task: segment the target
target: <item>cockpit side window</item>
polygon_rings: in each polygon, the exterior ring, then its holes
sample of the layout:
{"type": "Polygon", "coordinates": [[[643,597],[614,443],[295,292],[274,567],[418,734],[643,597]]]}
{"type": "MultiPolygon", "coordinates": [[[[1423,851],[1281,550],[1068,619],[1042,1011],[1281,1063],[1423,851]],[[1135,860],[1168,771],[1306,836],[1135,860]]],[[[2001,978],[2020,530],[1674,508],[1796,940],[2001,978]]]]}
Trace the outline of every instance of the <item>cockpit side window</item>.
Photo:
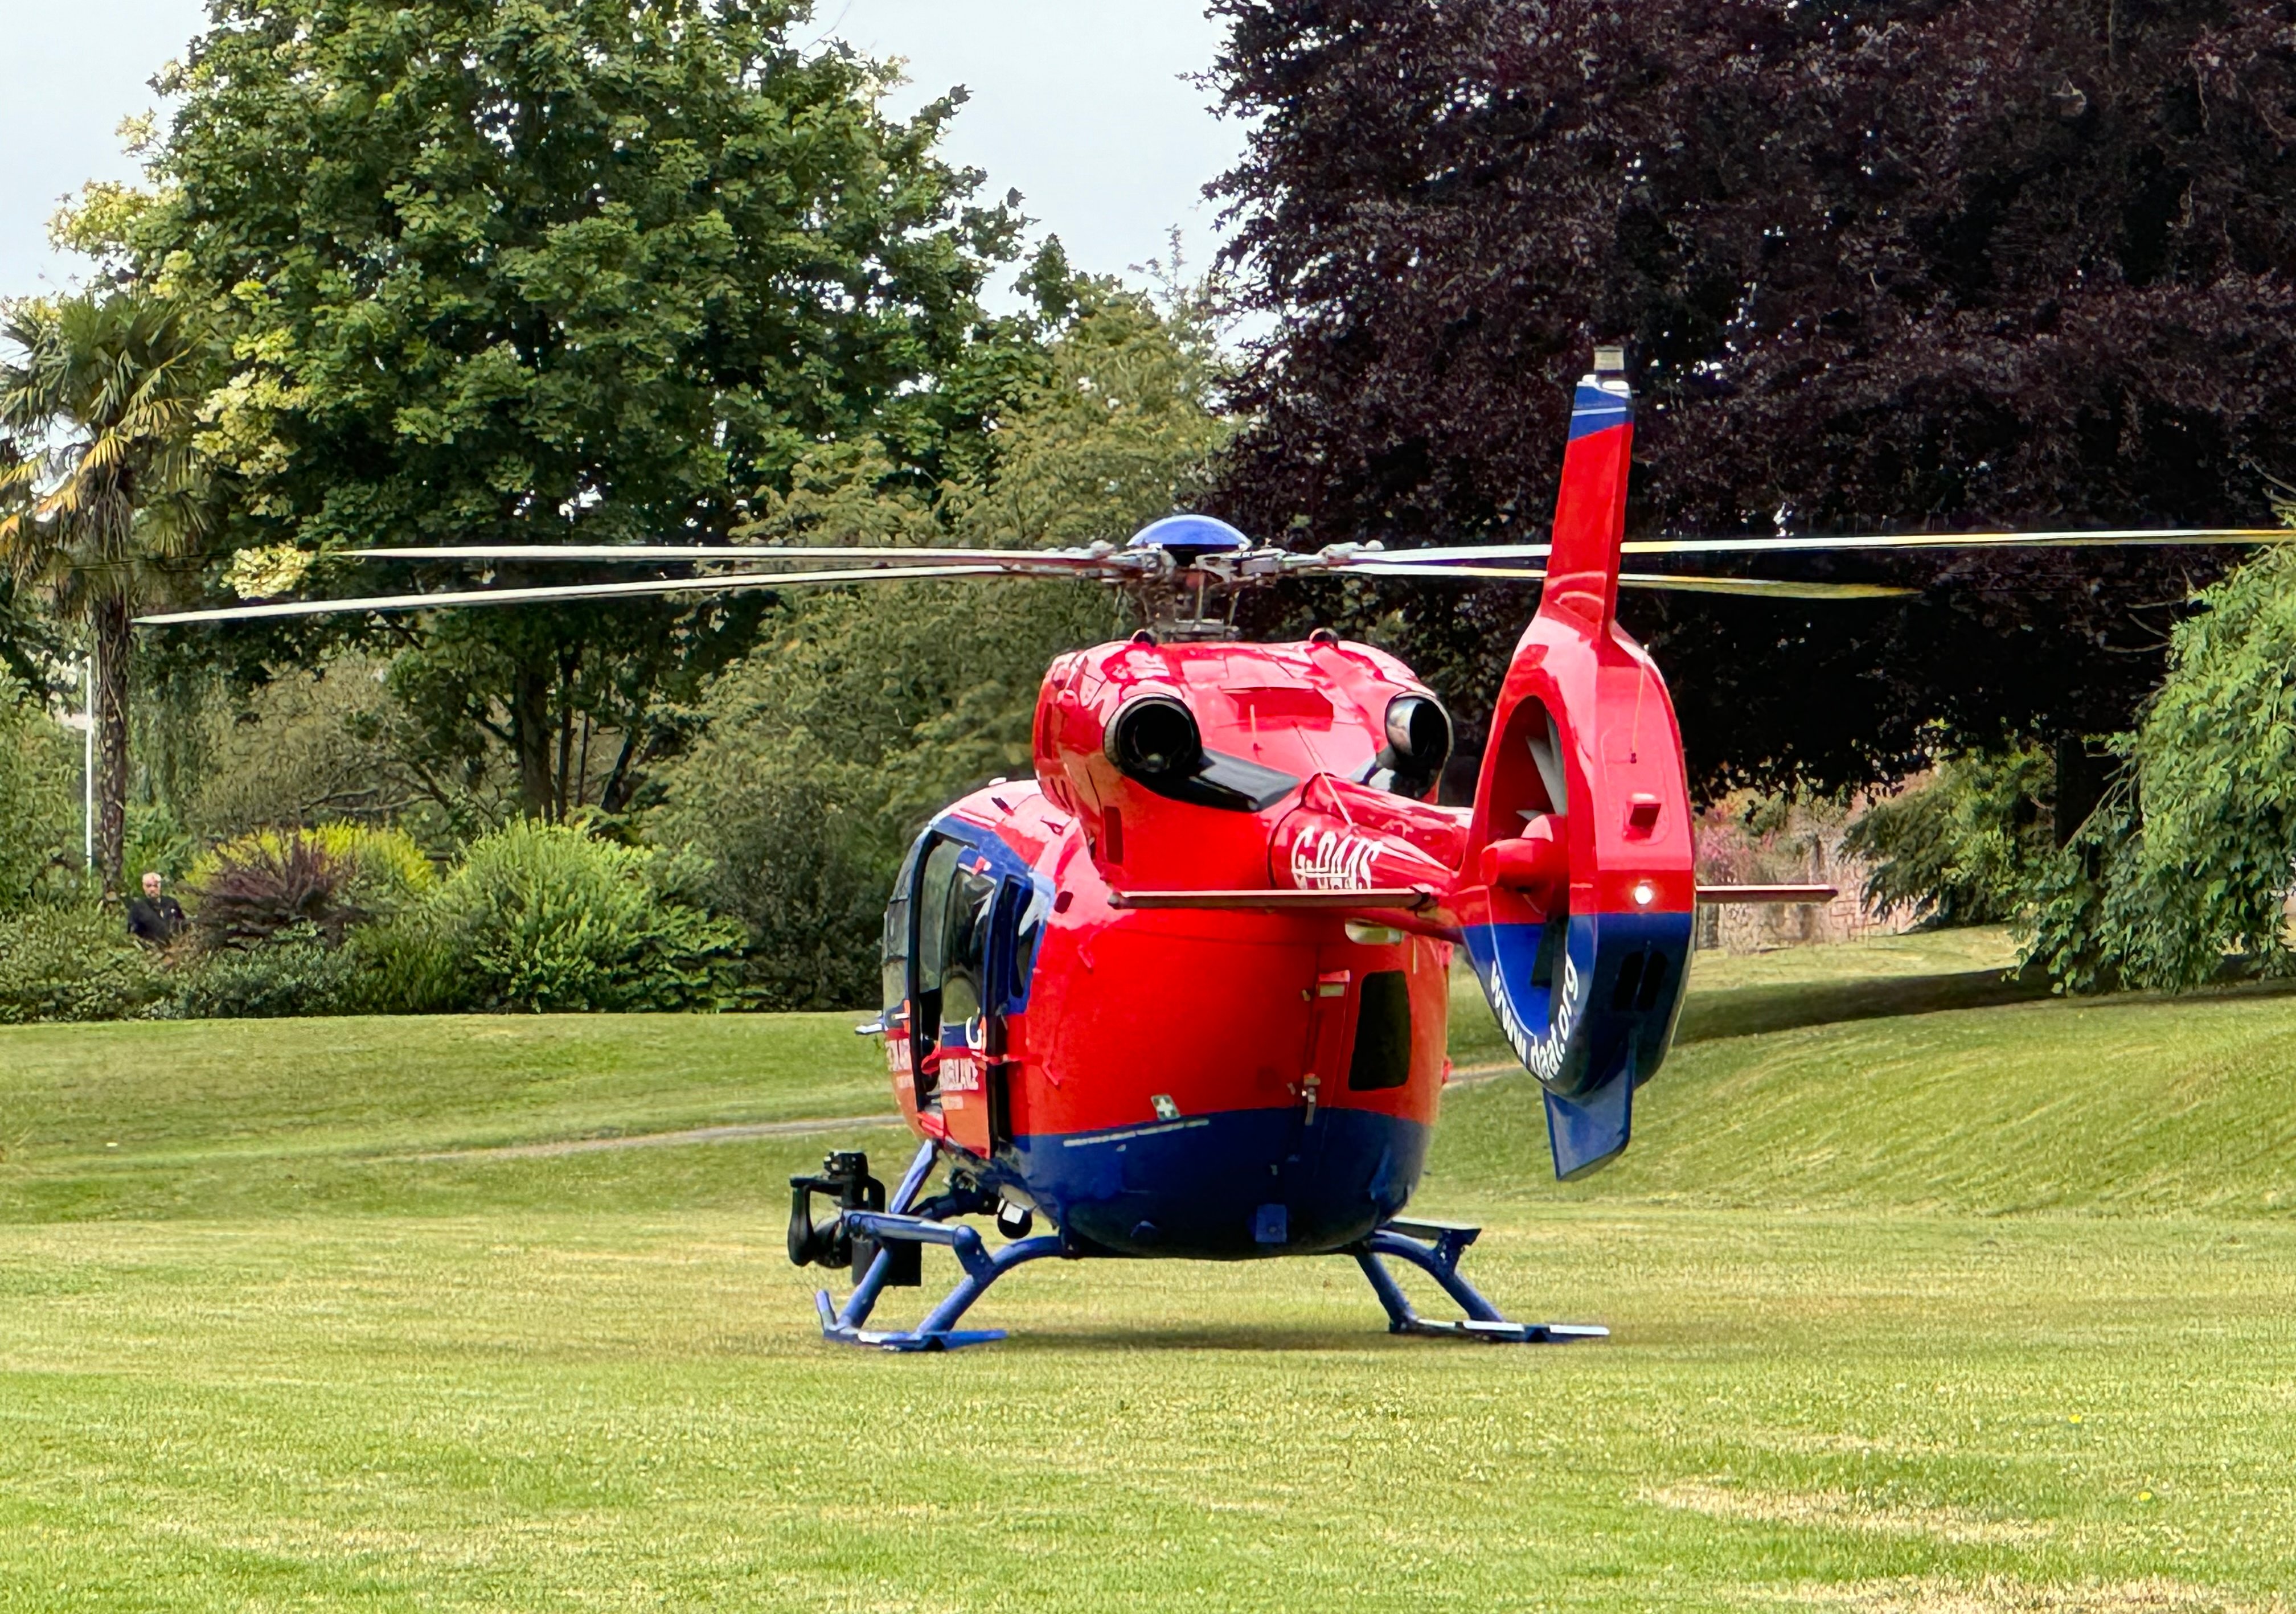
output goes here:
{"type": "Polygon", "coordinates": [[[947,906],[948,927],[942,1008],[945,1023],[965,1024],[986,1011],[991,993],[988,968],[996,882],[984,875],[961,871],[947,906]]]}
{"type": "Polygon", "coordinates": [[[931,843],[917,881],[914,900],[914,1029],[921,1050],[937,1043],[943,1024],[964,1024],[982,1012],[988,1004],[988,961],[997,883],[991,876],[962,866],[969,848],[943,839],[931,843]]]}
{"type": "Polygon", "coordinates": [[[913,846],[900,869],[886,911],[881,946],[881,993],[882,1008],[888,1019],[898,1012],[908,995],[908,964],[911,949],[911,909],[921,844],[913,846]]]}

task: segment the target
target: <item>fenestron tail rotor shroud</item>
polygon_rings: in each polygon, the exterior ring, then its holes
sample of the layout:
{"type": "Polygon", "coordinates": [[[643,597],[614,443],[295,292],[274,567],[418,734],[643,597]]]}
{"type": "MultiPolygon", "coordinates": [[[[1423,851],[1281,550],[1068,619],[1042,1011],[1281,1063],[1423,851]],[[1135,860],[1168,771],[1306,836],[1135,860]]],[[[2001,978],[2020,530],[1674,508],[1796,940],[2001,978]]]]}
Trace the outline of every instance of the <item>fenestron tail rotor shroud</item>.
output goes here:
{"type": "MultiPolygon", "coordinates": [[[[357,561],[443,564],[619,564],[722,568],[697,575],[609,583],[496,586],[330,599],[261,601],[138,618],[144,626],[168,626],[600,599],[630,598],[931,579],[1061,577],[1102,582],[1135,591],[1148,619],[1183,632],[1218,631],[1225,625],[1205,618],[1210,600],[1281,579],[1347,576],[1459,582],[1542,582],[1550,545],[1540,544],[1443,546],[1390,551],[1379,543],[1337,545],[1309,553],[1251,544],[1242,534],[1203,518],[1179,518],[1191,530],[1163,540],[1153,528],[1130,545],[1051,550],[717,544],[543,545],[403,546],[340,552],[340,558],[357,561]]],[[[2272,545],[2296,541],[2296,531],[2271,528],[2196,528],[1628,540],[1620,552],[1632,556],[1728,556],[1918,551],[2272,545]]],[[[1854,601],[1909,596],[1920,591],[1904,586],[1663,572],[1621,573],[1622,587],[1760,598],[1854,601]]]]}

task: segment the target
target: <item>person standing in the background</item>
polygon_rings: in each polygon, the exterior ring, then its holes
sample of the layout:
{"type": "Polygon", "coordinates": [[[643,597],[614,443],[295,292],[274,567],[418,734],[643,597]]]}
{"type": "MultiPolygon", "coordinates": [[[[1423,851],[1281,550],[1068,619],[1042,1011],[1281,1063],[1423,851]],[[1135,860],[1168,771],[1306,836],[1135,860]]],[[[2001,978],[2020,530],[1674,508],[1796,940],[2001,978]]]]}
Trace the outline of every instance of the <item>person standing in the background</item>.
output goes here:
{"type": "Polygon", "coordinates": [[[182,931],[187,922],[184,912],[176,899],[163,894],[163,878],[156,872],[146,872],[142,878],[143,896],[131,901],[127,908],[127,928],[133,938],[155,946],[166,946],[182,931]]]}

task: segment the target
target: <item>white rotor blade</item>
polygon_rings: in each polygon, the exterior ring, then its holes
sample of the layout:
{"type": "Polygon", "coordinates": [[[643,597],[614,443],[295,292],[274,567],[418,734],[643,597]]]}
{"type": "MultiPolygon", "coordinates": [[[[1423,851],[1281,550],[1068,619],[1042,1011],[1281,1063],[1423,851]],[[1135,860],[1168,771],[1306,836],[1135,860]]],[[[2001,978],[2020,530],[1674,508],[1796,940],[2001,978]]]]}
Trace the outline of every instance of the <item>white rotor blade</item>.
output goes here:
{"type": "MultiPolygon", "coordinates": [[[[1621,553],[1632,554],[1676,554],[1877,551],[1965,548],[2170,546],[2179,545],[2266,545],[2296,542],[2296,530],[2283,528],[2184,528],[1839,536],[1798,535],[1776,537],[1666,538],[1626,541],[1621,553]]],[[[1363,561],[1343,558],[1334,561],[1337,569],[1361,570],[1374,565],[1404,565],[1545,559],[1552,551],[1549,544],[1506,545],[1457,545],[1384,552],[1363,561]]]]}
{"type": "MultiPolygon", "coordinates": [[[[1782,598],[1839,600],[1903,597],[1918,594],[1918,590],[1888,586],[1656,574],[1621,573],[1619,581],[1621,586],[1651,590],[1782,598]]],[[[1543,570],[1505,567],[1447,564],[1416,566],[1376,562],[1345,566],[1346,573],[1432,580],[1455,579],[1540,583],[1546,575],[1543,570]]]]}
{"type": "Polygon", "coordinates": [[[1620,586],[1650,590],[1808,600],[1866,600],[1918,596],[1920,589],[1877,585],[1691,576],[1687,575],[1620,573],[1620,586]]]}
{"type": "Polygon", "coordinates": [[[985,550],[876,546],[783,546],[711,545],[488,545],[398,546],[340,552],[350,559],[419,561],[536,561],[658,563],[699,561],[850,561],[906,566],[963,563],[1023,564],[1062,570],[1102,566],[1113,557],[1077,551],[985,550]]]}
{"type": "Polygon", "coordinates": [[[1027,575],[1003,567],[985,566],[852,569],[779,574],[758,573],[734,576],[605,584],[475,590],[345,599],[280,602],[153,615],[135,619],[140,626],[156,626],[346,614],[381,614],[445,608],[606,598],[626,598],[863,582],[903,581],[932,578],[1027,575]]]}

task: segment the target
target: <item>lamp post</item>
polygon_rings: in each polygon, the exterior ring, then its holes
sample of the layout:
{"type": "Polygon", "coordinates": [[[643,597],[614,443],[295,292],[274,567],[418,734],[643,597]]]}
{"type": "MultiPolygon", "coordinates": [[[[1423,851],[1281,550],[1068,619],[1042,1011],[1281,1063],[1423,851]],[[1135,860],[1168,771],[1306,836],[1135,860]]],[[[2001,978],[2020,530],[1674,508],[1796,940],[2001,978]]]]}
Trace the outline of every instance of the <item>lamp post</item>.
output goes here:
{"type": "Polygon", "coordinates": [[[83,735],[83,845],[84,868],[94,870],[94,745],[95,738],[94,662],[92,656],[83,666],[84,710],[60,718],[64,726],[80,731],[83,735]]]}

